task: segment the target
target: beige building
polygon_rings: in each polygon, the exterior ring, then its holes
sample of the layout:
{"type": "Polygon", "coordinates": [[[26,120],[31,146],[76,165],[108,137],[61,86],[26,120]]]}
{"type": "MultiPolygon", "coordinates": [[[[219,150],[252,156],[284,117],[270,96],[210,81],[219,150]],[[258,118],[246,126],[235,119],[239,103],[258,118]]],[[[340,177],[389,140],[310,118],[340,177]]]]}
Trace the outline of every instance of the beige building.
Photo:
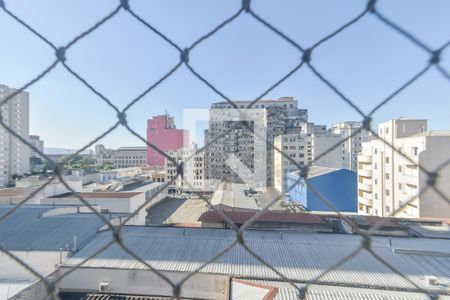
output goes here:
{"type": "Polygon", "coordinates": [[[357,170],[357,158],[362,146],[362,142],[367,141],[368,137],[368,132],[362,128],[362,122],[351,121],[347,121],[332,125],[331,129],[334,134],[340,134],[342,139],[344,141],[342,145],[342,157],[343,163],[342,168],[349,169],[355,171],[357,170]]]}
{"type": "MultiPolygon", "coordinates": [[[[196,153],[197,149],[196,147],[192,148],[184,148],[174,151],[167,152],[166,154],[173,158],[178,163],[183,162],[183,179],[180,175],[172,185],[176,187],[180,191],[201,191],[205,190],[205,179],[204,174],[205,170],[204,161],[204,152],[196,153]]],[[[165,182],[172,180],[177,174],[177,166],[171,161],[166,158],[165,161],[165,182]]]]}
{"type": "Polygon", "coordinates": [[[124,168],[139,167],[146,166],[147,162],[146,160],[147,156],[146,147],[121,147],[116,150],[110,149],[105,148],[102,144],[96,144],[95,147],[95,152],[96,164],[101,166],[102,165],[112,164],[116,168],[124,168]]]}
{"type": "MultiPolygon", "coordinates": [[[[422,120],[401,118],[380,124],[378,130],[379,136],[404,155],[401,155],[391,147],[382,141],[375,139],[362,144],[362,152],[358,159],[358,210],[360,214],[368,214],[382,216],[388,216],[394,213],[398,217],[427,217],[446,218],[450,217],[450,204],[445,201],[432,189],[428,189],[419,195],[427,185],[428,175],[419,169],[419,165],[430,171],[434,171],[439,166],[450,159],[450,131],[427,131],[427,120],[422,120]],[[411,202],[407,202],[414,198],[411,202]]],[[[436,185],[446,196],[450,198],[450,165],[440,169],[436,185]]]]}
{"type": "MultiPolygon", "coordinates": [[[[4,128],[0,125],[0,187],[4,187],[7,186],[11,179],[11,175],[22,175],[29,172],[29,166],[30,150],[28,146],[24,144],[11,134],[4,128]]],[[[29,94],[26,92],[21,92],[5,104],[1,106],[1,117],[6,125],[22,137],[27,140],[29,139],[29,94]]],[[[0,84],[0,101],[17,90],[0,84]]]]}
{"type": "MultiPolygon", "coordinates": [[[[335,134],[325,131],[322,133],[316,133],[310,134],[306,133],[298,134],[288,134],[277,136],[274,142],[274,146],[282,151],[287,156],[296,162],[301,166],[310,164],[334,168],[341,168],[343,163],[342,150],[341,146],[336,147],[326,154],[322,156],[328,150],[339,143],[342,139],[340,134],[335,134]]],[[[298,167],[294,163],[284,156],[278,151],[274,151],[274,186],[279,192],[284,192],[288,189],[287,184],[287,175],[292,172],[297,171],[298,167]]]]}

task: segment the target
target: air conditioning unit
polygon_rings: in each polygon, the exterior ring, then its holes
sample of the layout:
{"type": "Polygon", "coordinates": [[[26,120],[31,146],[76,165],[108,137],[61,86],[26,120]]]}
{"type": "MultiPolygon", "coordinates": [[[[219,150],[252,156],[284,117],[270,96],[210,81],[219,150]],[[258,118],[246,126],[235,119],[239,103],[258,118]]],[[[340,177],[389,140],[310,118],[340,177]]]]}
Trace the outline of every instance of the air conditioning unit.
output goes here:
{"type": "Polygon", "coordinates": [[[103,281],[99,283],[99,286],[98,291],[101,293],[106,293],[108,289],[108,287],[110,283],[109,282],[105,282],[103,281]]]}

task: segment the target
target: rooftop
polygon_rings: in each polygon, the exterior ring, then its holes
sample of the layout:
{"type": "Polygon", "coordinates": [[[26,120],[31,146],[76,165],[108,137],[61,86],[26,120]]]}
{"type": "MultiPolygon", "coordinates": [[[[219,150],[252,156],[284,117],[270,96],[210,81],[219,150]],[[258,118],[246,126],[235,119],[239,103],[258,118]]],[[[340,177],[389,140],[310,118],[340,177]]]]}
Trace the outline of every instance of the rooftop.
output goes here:
{"type": "MultiPolygon", "coordinates": [[[[78,249],[96,237],[97,230],[105,224],[94,213],[77,213],[75,207],[63,209],[61,207],[54,209],[53,206],[37,205],[25,205],[19,208],[0,223],[0,245],[9,250],[36,250],[59,251],[61,248],[66,250],[66,246],[73,247],[75,236],[78,249]]],[[[0,205],[0,217],[6,214],[16,206],[13,205],[0,205]]]]}
{"type": "MultiPolygon", "coordinates": [[[[340,170],[341,169],[333,168],[318,166],[310,166],[308,170],[308,178],[310,178],[326,174],[336,171],[340,170]]],[[[300,171],[293,171],[295,172],[290,173],[298,176],[300,173],[300,171]]]]}
{"type": "Polygon", "coordinates": [[[226,206],[232,208],[238,208],[256,210],[260,209],[254,197],[245,195],[245,190],[248,190],[248,186],[246,184],[228,183],[221,183],[217,189],[214,193],[211,200],[211,205],[221,205],[226,206]]]}
{"type": "Polygon", "coordinates": [[[66,193],[48,197],[51,198],[77,198],[76,195],[80,196],[86,199],[90,198],[97,199],[124,199],[131,198],[140,194],[142,193],[138,192],[83,192],[75,194],[71,192],[66,193]]]}
{"type": "Polygon", "coordinates": [[[431,131],[427,131],[410,136],[408,137],[430,136],[431,137],[441,136],[450,137],[450,130],[429,130],[431,131]]]}
{"type": "MultiPolygon", "coordinates": [[[[261,99],[256,102],[255,105],[260,103],[264,103],[283,102],[287,102],[298,101],[293,98],[295,97],[281,97],[277,99],[271,99],[273,100],[267,99],[261,99]]],[[[238,104],[249,103],[255,101],[253,100],[233,100],[233,103],[238,104]]],[[[212,104],[229,104],[229,102],[225,101],[219,101],[212,104]]]]}
{"type": "MultiPolygon", "coordinates": [[[[317,225],[318,224],[328,224],[320,217],[315,215],[303,213],[305,214],[282,212],[268,211],[258,217],[257,222],[280,222],[317,225]]],[[[222,211],[223,214],[229,218],[233,223],[238,224],[242,224],[259,212],[228,211],[222,211]]],[[[224,222],[222,217],[215,211],[211,210],[202,214],[199,219],[199,221],[206,222],[224,222]]]]}
{"type": "MultiPolygon", "coordinates": [[[[351,286],[357,288],[375,288],[409,290],[416,288],[402,277],[404,276],[422,288],[450,292],[450,268],[448,262],[450,251],[450,240],[418,238],[372,237],[372,251],[396,269],[401,276],[387,267],[364,249],[354,256],[353,252],[362,244],[362,237],[357,235],[283,232],[274,231],[246,230],[244,234],[246,245],[264,260],[293,281],[302,282],[311,280],[346,257],[353,255],[351,259],[336,269],[331,271],[320,280],[322,284],[351,286]],[[425,276],[435,276],[439,284],[431,286],[425,276]]],[[[179,228],[124,226],[123,231],[123,240],[127,248],[156,269],[167,271],[191,272],[196,270],[235,240],[237,234],[230,229],[179,228]]],[[[201,273],[224,274],[234,277],[265,280],[280,280],[279,276],[261,263],[241,246],[237,244],[215,261],[201,268],[201,273]]],[[[119,246],[114,244],[83,265],[83,268],[146,269],[145,265],[136,262],[119,246]]],[[[89,244],[63,263],[63,268],[74,266],[95,253],[111,240],[111,232],[102,232],[89,244]]]]}

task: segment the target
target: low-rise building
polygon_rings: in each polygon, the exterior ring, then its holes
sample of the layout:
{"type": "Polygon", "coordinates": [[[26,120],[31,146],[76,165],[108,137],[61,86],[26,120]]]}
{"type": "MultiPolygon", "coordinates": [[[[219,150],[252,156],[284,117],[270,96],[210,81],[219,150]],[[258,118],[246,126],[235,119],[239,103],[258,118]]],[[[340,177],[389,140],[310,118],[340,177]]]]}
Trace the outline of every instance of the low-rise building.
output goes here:
{"type": "Polygon", "coordinates": [[[357,176],[356,172],[346,169],[337,169],[325,167],[314,166],[309,168],[308,175],[308,185],[300,175],[300,171],[296,171],[292,173],[288,174],[287,183],[290,189],[288,193],[291,201],[300,203],[307,211],[326,211],[330,212],[336,210],[343,212],[357,212],[357,176]],[[322,199],[323,196],[329,203],[322,199]]]}
{"type": "Polygon", "coordinates": [[[96,164],[99,166],[111,165],[115,168],[125,168],[143,166],[147,165],[146,158],[147,160],[147,154],[146,147],[121,147],[116,150],[110,149],[105,148],[103,144],[97,144],[95,147],[95,152],[96,164]]]}
{"type": "MultiPolygon", "coordinates": [[[[278,274],[266,266],[237,243],[218,259],[209,262],[236,239],[236,231],[229,229],[195,228],[172,228],[128,226],[122,229],[124,243],[128,249],[171,281],[178,282],[184,278],[188,278],[182,285],[180,298],[209,299],[248,299],[259,294],[262,300],[270,290],[272,299],[300,299],[299,293],[305,283],[326,272],[322,282],[307,292],[306,299],[390,299],[428,299],[424,290],[437,295],[447,295],[450,272],[448,268],[437,268],[436,263],[445,264],[446,258],[438,255],[448,251],[450,240],[446,239],[441,240],[421,238],[371,237],[372,251],[384,261],[377,259],[368,251],[353,252],[361,245],[361,236],[324,233],[309,233],[268,230],[247,230],[243,232],[246,247],[252,250],[266,263],[289,279],[283,281],[278,274]],[[236,279],[242,280],[257,283],[245,288],[234,286],[236,279]],[[258,294],[254,289],[262,285],[273,286],[258,294]],[[349,257],[344,266],[336,268],[335,264],[349,257]],[[395,266],[395,270],[386,267],[385,263],[395,266]],[[196,276],[189,276],[194,271],[196,276]],[[292,287],[292,282],[299,287],[292,287]]],[[[60,292],[71,292],[98,293],[99,285],[103,286],[102,297],[109,297],[115,294],[130,295],[167,297],[173,296],[173,288],[169,283],[129,255],[118,245],[114,244],[91,259],[80,268],[72,269],[111,241],[111,232],[102,232],[95,240],[64,262],[56,275],[66,274],[69,270],[73,271],[58,283],[60,292]]]]}
{"type": "Polygon", "coordinates": [[[378,128],[378,134],[381,139],[374,139],[363,144],[361,154],[358,158],[358,213],[382,216],[388,216],[393,214],[397,217],[426,217],[430,218],[437,217],[446,218],[450,217],[450,204],[445,200],[432,188],[426,188],[428,184],[428,176],[423,170],[433,171],[442,165],[444,166],[439,170],[435,186],[445,197],[450,198],[450,165],[445,165],[449,158],[450,148],[450,131],[427,131],[427,120],[422,120],[400,118],[380,124],[378,128]]]}
{"type": "MultiPolygon", "coordinates": [[[[41,199],[40,203],[46,205],[62,206],[75,205],[82,205],[82,203],[78,197],[81,197],[91,205],[96,207],[100,213],[112,213],[131,214],[140,207],[145,204],[145,194],[141,192],[83,192],[75,194],[69,192],[67,193],[41,199]]],[[[145,225],[146,211],[147,207],[140,210],[138,214],[137,214],[126,223],[132,225],[145,225]]]]}
{"type": "MultiPolygon", "coordinates": [[[[30,196],[30,199],[26,202],[29,204],[39,204],[41,199],[52,196],[69,192],[66,186],[56,178],[49,183],[50,178],[43,175],[33,175],[20,179],[16,179],[15,183],[15,187],[0,189],[0,204],[16,204],[30,196]],[[43,188],[41,188],[42,185],[47,185],[43,188]]],[[[71,189],[78,191],[82,191],[82,181],[80,177],[74,176],[64,176],[63,179],[71,189]]]]}
{"type": "MultiPolygon", "coordinates": [[[[13,205],[0,205],[0,217],[4,216],[14,209],[16,210],[0,222],[0,244],[2,251],[0,251],[0,299],[43,299],[47,291],[44,284],[33,274],[22,266],[4,251],[7,251],[38,273],[45,277],[53,275],[59,263],[78,251],[95,238],[104,226],[103,221],[86,207],[57,207],[42,205],[25,205],[18,208],[13,205]]],[[[113,222],[115,215],[105,214],[105,218],[113,222]]]]}

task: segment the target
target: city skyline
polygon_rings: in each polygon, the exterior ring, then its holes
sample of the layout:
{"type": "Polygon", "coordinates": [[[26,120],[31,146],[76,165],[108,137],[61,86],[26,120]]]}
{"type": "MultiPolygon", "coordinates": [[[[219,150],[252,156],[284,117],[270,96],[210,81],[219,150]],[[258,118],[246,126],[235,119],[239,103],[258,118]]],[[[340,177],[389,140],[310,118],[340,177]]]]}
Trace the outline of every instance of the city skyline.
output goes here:
{"type": "MultiPolygon", "coordinates": [[[[403,37],[369,16],[337,38],[327,42],[313,53],[311,62],[347,96],[367,112],[414,75],[427,63],[429,57],[403,37]],[[349,67],[352,72],[341,74],[349,67]]],[[[155,81],[178,61],[178,55],[165,42],[123,12],[67,53],[67,63],[121,108],[155,81]],[[137,56],[137,52],[150,55],[137,56]]],[[[299,61],[298,53],[291,46],[243,13],[236,21],[196,48],[190,55],[191,65],[231,99],[253,99],[293,68],[299,61]]],[[[80,148],[114,123],[116,116],[102,101],[59,66],[43,80],[26,90],[30,93],[30,133],[40,135],[48,147],[80,148]]],[[[254,1],[252,8],[303,46],[311,45],[361,12],[366,2],[329,3],[325,6],[317,2],[300,4],[293,2],[274,8],[263,1],[254,1]]],[[[131,5],[148,21],[181,46],[189,45],[239,9],[240,1],[211,3],[199,1],[199,5],[178,3],[179,10],[170,9],[170,3],[146,3],[134,1],[131,5]],[[157,12],[171,13],[171,17],[167,18],[157,12]]],[[[192,75],[185,67],[181,67],[166,81],[147,96],[127,113],[130,126],[144,137],[146,120],[167,110],[175,116],[177,128],[182,128],[182,108],[205,108],[222,99],[192,75]]],[[[90,9],[86,10],[82,1],[65,5],[52,3],[52,14],[47,18],[36,18],[41,10],[48,10],[50,3],[26,4],[8,1],[6,6],[39,30],[57,45],[63,44],[113,9],[117,3],[104,1],[89,4],[90,9]],[[55,25],[64,26],[64,31],[53,31],[55,25]],[[72,17],[83,13],[81,20],[72,17]]],[[[373,125],[396,117],[427,118],[430,130],[450,128],[450,124],[443,108],[450,87],[436,70],[432,69],[374,116],[373,125]]],[[[53,51],[2,12],[0,16],[0,27],[9,28],[4,38],[16,42],[0,50],[0,81],[11,87],[20,87],[45,68],[53,58],[53,51]]],[[[310,119],[317,123],[329,125],[349,120],[361,121],[359,116],[308,70],[302,69],[263,98],[275,99],[281,96],[292,96],[299,101],[299,106],[310,110],[310,119]]],[[[397,2],[377,2],[378,9],[389,12],[399,25],[404,26],[433,48],[438,48],[447,38],[441,28],[450,27],[444,12],[450,10],[448,2],[437,3],[432,7],[416,3],[405,6],[397,2]]],[[[124,145],[144,145],[141,141],[120,127],[100,142],[115,148],[124,145]]],[[[442,64],[447,68],[446,61],[443,55],[442,64]]]]}

